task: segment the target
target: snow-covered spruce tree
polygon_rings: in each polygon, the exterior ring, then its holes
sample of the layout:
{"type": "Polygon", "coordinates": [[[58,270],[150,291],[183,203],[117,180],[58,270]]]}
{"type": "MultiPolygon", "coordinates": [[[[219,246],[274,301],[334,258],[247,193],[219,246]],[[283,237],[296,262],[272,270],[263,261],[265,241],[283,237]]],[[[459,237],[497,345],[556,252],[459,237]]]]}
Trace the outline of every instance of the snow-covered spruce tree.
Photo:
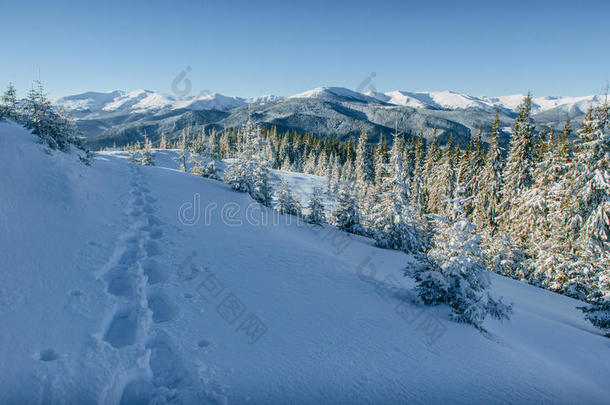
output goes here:
{"type": "Polygon", "coordinates": [[[586,318],[599,327],[608,327],[608,312],[610,296],[608,285],[610,280],[610,121],[608,116],[610,108],[606,100],[602,105],[587,113],[581,129],[578,133],[578,140],[575,147],[574,163],[568,177],[574,194],[568,227],[576,231],[576,238],[573,243],[574,251],[585,271],[580,271],[577,276],[586,277],[585,284],[594,290],[587,297],[592,304],[585,309],[586,318]]]}
{"type": "Polygon", "coordinates": [[[528,93],[520,107],[520,111],[514,123],[513,130],[506,167],[503,173],[503,198],[502,207],[503,227],[511,234],[516,232],[519,227],[523,225],[522,219],[516,216],[514,204],[522,192],[530,188],[533,184],[534,180],[533,174],[538,159],[536,155],[536,146],[534,130],[534,125],[531,124],[531,95],[528,93]]]}
{"type": "Polygon", "coordinates": [[[188,156],[186,135],[185,131],[183,131],[180,138],[178,145],[178,155],[174,159],[179,165],[179,169],[185,173],[187,169],[187,154],[188,156]]]}
{"type": "Polygon", "coordinates": [[[6,90],[3,94],[0,100],[0,117],[4,116],[13,120],[18,121],[21,119],[18,108],[18,102],[16,89],[12,83],[9,84],[6,90]]]}
{"type": "Polygon", "coordinates": [[[246,127],[239,133],[242,138],[235,160],[228,165],[224,179],[225,183],[230,184],[234,190],[249,193],[252,198],[264,205],[268,206],[271,200],[268,174],[269,170],[264,149],[264,141],[260,130],[253,127],[249,119],[246,127]]]}
{"type": "Polygon", "coordinates": [[[334,164],[333,165],[334,158],[331,156],[329,156],[328,166],[326,180],[326,184],[325,193],[328,195],[332,195],[334,192],[335,187],[334,183],[335,179],[334,164]]]}
{"type": "Polygon", "coordinates": [[[312,196],[308,204],[308,213],[305,219],[307,223],[312,224],[320,225],[326,222],[326,218],[325,209],[321,199],[322,191],[318,188],[314,188],[312,196]]]}
{"type": "Polygon", "coordinates": [[[335,210],[333,211],[331,219],[333,225],[340,229],[350,233],[359,234],[365,234],[364,230],[361,224],[361,220],[360,209],[356,200],[350,191],[350,185],[343,183],[340,187],[339,193],[337,197],[337,205],[335,210]]]}
{"type": "Polygon", "coordinates": [[[217,162],[215,159],[211,159],[203,168],[202,171],[201,176],[215,180],[220,180],[219,170],[217,162]]]}
{"type": "Polygon", "coordinates": [[[271,188],[269,182],[269,169],[265,161],[261,160],[262,161],[258,161],[253,170],[252,183],[250,193],[251,197],[256,201],[268,207],[271,203],[271,188]]]}
{"type": "Polygon", "coordinates": [[[467,202],[465,206],[465,210],[467,218],[472,218],[475,207],[475,196],[481,188],[480,175],[484,167],[485,161],[485,152],[482,140],[482,129],[479,129],[476,137],[472,138],[465,152],[461,154],[462,156],[459,162],[456,177],[456,182],[464,185],[465,191],[465,198],[467,198],[467,202]]]}
{"type": "MultiPolygon", "coordinates": [[[[564,292],[565,281],[567,281],[566,272],[572,265],[567,247],[564,242],[566,232],[564,208],[566,193],[561,185],[567,173],[571,159],[569,151],[569,144],[565,144],[561,136],[557,137],[552,127],[545,135],[546,147],[539,147],[539,151],[544,154],[533,173],[534,183],[531,188],[523,192],[518,198],[516,212],[517,216],[524,219],[524,225],[518,228],[515,236],[517,240],[524,244],[526,254],[530,261],[529,280],[533,284],[546,287],[554,291],[564,292]]],[[[564,130],[566,134],[565,142],[567,142],[567,133],[569,129],[569,122],[564,130]]]]}
{"type": "Polygon", "coordinates": [[[301,215],[301,208],[299,203],[284,181],[281,181],[278,189],[276,198],[277,200],[276,209],[279,213],[284,214],[299,216],[301,215]]]}
{"type": "Polygon", "coordinates": [[[474,225],[465,218],[463,207],[465,200],[461,197],[456,197],[449,202],[452,208],[451,217],[435,216],[436,229],[434,239],[434,246],[428,253],[429,265],[418,269],[414,273],[417,284],[416,288],[419,295],[426,304],[431,305],[446,303],[453,308],[452,318],[459,322],[470,323],[481,330],[484,319],[489,315],[497,319],[507,319],[512,309],[512,305],[506,305],[500,300],[493,299],[489,293],[490,281],[483,254],[479,246],[480,238],[476,233],[474,225]]]}
{"type": "Polygon", "coordinates": [[[423,223],[425,214],[424,210],[425,206],[424,193],[424,175],[425,153],[423,135],[421,134],[414,140],[414,151],[413,155],[414,159],[413,170],[413,176],[411,177],[411,181],[409,185],[410,189],[410,199],[416,218],[423,223]]]}
{"type": "Polygon", "coordinates": [[[124,150],[126,150],[128,154],[127,155],[127,159],[129,163],[135,164],[139,164],[140,160],[140,158],[138,154],[139,153],[135,146],[136,145],[131,145],[127,144],[124,150]]]}
{"type": "Polygon", "coordinates": [[[159,147],[161,149],[167,149],[167,142],[165,133],[162,133],[160,138],[159,147]]]}
{"type": "Polygon", "coordinates": [[[496,109],[496,114],[491,133],[488,152],[483,163],[483,167],[479,176],[478,184],[478,188],[474,193],[474,204],[473,221],[478,229],[482,231],[489,236],[493,236],[498,226],[498,218],[501,201],[502,177],[502,152],[499,146],[500,128],[499,112],[496,109]]]}
{"type": "Polygon", "coordinates": [[[154,158],[152,150],[152,142],[147,138],[145,138],[144,150],[143,150],[141,159],[140,160],[140,164],[144,165],[153,166],[154,166],[154,158]]]}
{"type": "Polygon", "coordinates": [[[424,201],[425,207],[423,211],[426,213],[433,213],[439,211],[439,202],[435,199],[436,175],[442,156],[442,152],[438,143],[437,132],[435,128],[434,131],[433,138],[428,148],[425,160],[424,171],[424,201]]]}
{"type": "Polygon", "coordinates": [[[368,136],[364,128],[363,128],[360,135],[357,146],[355,168],[355,174],[356,184],[361,202],[366,192],[371,186],[375,179],[375,175],[372,152],[368,142],[368,136]]]}
{"type": "Polygon", "coordinates": [[[41,82],[35,80],[35,85],[28,94],[24,102],[21,120],[25,125],[29,129],[40,138],[41,143],[45,144],[52,149],[57,149],[65,152],[69,150],[70,145],[82,146],[78,134],[76,124],[65,110],[53,107],[45,92],[41,82]]]}
{"type": "Polygon", "coordinates": [[[451,138],[442,152],[440,161],[435,164],[430,175],[428,193],[428,199],[430,212],[447,216],[452,209],[448,202],[453,197],[456,176],[455,171],[455,160],[456,153],[451,138]]]}
{"type": "Polygon", "coordinates": [[[303,172],[307,174],[314,174],[316,169],[316,155],[315,151],[311,151],[308,155],[303,166],[303,172]]]}
{"type": "Polygon", "coordinates": [[[408,188],[404,175],[404,170],[402,156],[404,145],[401,135],[395,134],[393,145],[390,155],[389,171],[390,175],[381,179],[381,197],[372,211],[372,232],[378,246],[408,252],[417,252],[422,246],[421,230],[415,219],[409,203],[408,188]]]}
{"type": "Polygon", "coordinates": [[[579,251],[588,256],[591,260],[600,264],[607,264],[610,259],[610,121],[608,116],[610,108],[606,100],[603,105],[595,108],[592,114],[587,115],[592,118],[583,122],[583,127],[578,133],[578,140],[575,152],[573,169],[570,174],[572,182],[572,188],[576,193],[575,208],[571,223],[576,224],[583,224],[577,242],[579,251]]]}
{"type": "Polygon", "coordinates": [[[204,169],[204,162],[206,149],[204,143],[204,135],[203,130],[195,139],[191,144],[189,148],[189,157],[187,162],[191,164],[191,168],[190,173],[198,175],[203,175],[204,169]]]}

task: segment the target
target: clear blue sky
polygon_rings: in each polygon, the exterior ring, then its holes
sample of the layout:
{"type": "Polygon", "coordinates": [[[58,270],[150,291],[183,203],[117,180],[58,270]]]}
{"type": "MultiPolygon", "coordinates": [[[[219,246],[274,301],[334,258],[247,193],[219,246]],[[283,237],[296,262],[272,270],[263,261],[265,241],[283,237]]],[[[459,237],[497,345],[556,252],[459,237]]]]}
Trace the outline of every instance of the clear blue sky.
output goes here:
{"type": "Polygon", "coordinates": [[[333,85],[354,89],[374,71],[376,75],[372,82],[377,90],[452,90],[477,95],[496,95],[522,93],[530,89],[536,95],[583,95],[601,92],[610,77],[610,1],[407,1],[220,1],[95,1],[22,1],[3,0],[1,5],[0,32],[2,43],[0,59],[0,87],[13,80],[22,96],[39,73],[51,96],[55,97],[87,91],[130,90],[143,88],[170,93],[172,80],[188,66],[194,93],[204,89],[229,95],[248,96],[267,94],[289,95],[315,87],[333,85]]]}

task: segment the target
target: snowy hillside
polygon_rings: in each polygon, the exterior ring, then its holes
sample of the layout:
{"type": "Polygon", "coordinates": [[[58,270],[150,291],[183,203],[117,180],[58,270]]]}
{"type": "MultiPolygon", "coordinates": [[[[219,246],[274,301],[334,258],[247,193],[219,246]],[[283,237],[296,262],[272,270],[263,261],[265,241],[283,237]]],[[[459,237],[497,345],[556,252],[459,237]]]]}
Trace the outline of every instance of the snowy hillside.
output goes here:
{"type": "MultiPolygon", "coordinates": [[[[610,397],[610,340],[583,319],[578,301],[492,274],[493,294],[515,304],[510,322],[486,321],[487,336],[470,326],[449,321],[447,306],[423,307],[414,304],[413,282],[402,273],[414,260],[403,253],[376,248],[370,239],[345,234],[329,226],[322,228],[308,226],[254,203],[247,194],[234,192],[227,185],[177,170],[176,151],[155,150],[156,167],[131,166],[122,152],[101,152],[92,167],[83,166],[75,155],[45,151],[33,135],[14,124],[0,123],[0,159],[3,171],[0,181],[0,318],[0,403],[79,404],[185,403],[190,404],[259,403],[500,403],[563,403],[604,404],[610,397]]],[[[322,177],[274,171],[275,180],[283,178],[306,200],[313,187],[323,185],[322,177]]]]}

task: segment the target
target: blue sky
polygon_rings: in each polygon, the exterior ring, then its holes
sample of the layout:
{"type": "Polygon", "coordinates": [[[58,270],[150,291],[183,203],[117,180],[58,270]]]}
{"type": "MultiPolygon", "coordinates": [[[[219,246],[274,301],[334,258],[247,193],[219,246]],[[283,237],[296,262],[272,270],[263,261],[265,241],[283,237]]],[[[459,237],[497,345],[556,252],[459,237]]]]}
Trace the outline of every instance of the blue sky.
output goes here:
{"type": "Polygon", "coordinates": [[[451,90],[477,95],[496,95],[522,93],[529,89],[536,95],[583,95],[601,92],[610,78],[609,1],[603,1],[386,1],[322,1],[292,2],[216,1],[212,2],[104,1],[95,2],[69,1],[44,2],[3,0],[0,34],[3,39],[0,60],[0,87],[13,80],[22,96],[39,74],[52,98],[87,91],[130,90],[142,88],[170,93],[172,80],[189,65],[193,94],[205,90],[229,95],[250,96],[266,94],[289,95],[315,87],[333,85],[355,89],[374,72],[372,84],[378,91],[401,90],[451,90]]]}

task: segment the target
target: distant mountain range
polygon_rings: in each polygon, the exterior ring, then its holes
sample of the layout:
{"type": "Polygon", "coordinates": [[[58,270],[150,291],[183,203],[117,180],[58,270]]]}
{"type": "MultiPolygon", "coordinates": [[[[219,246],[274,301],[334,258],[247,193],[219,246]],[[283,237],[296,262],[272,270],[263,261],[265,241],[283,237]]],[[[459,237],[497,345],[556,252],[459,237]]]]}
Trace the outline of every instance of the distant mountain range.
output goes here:
{"type": "MultiPolygon", "coordinates": [[[[480,97],[452,92],[421,92],[395,91],[384,93],[362,93],[339,87],[321,87],[287,97],[269,95],[255,98],[228,97],[217,93],[188,97],[177,97],[148,90],[100,92],[89,92],[60,98],[55,102],[71,112],[76,119],[80,130],[93,148],[129,143],[143,139],[144,133],[155,141],[164,132],[171,140],[187,127],[206,130],[228,128],[243,125],[250,114],[252,121],[268,127],[275,126],[281,131],[288,130],[308,133],[323,137],[336,137],[343,140],[358,135],[363,127],[367,130],[372,141],[376,143],[382,136],[389,137],[395,126],[407,136],[423,133],[428,139],[437,128],[440,141],[445,143],[450,137],[463,146],[480,127],[486,140],[497,108],[503,125],[509,129],[525,95],[514,95],[495,97],[480,97]]],[[[567,116],[578,121],[589,107],[603,101],[603,96],[593,95],[580,97],[535,97],[532,101],[532,111],[535,124],[562,126],[567,116]]]]}

